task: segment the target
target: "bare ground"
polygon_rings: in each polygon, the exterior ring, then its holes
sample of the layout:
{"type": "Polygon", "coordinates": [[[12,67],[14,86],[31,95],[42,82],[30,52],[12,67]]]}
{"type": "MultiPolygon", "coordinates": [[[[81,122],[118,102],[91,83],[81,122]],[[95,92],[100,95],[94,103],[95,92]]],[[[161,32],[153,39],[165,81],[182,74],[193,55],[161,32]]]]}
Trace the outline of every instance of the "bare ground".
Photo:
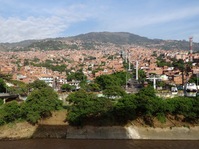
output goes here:
{"type": "Polygon", "coordinates": [[[66,121],[65,123],[66,113],[67,113],[66,110],[60,110],[62,111],[57,111],[52,113],[52,117],[42,120],[39,121],[37,125],[31,125],[30,123],[26,122],[13,123],[5,125],[0,127],[0,139],[14,139],[27,138],[31,138],[34,133],[36,132],[39,125],[67,125],[66,121]]]}
{"type": "Polygon", "coordinates": [[[47,118],[42,120],[40,120],[38,124],[43,125],[68,125],[67,121],[66,123],[66,119],[67,111],[66,110],[62,110],[60,111],[56,111],[52,113],[52,117],[47,118]]]}
{"type": "Polygon", "coordinates": [[[175,120],[177,119],[173,116],[170,115],[166,117],[166,122],[162,123],[156,118],[153,118],[153,122],[152,126],[147,125],[144,121],[143,119],[139,118],[137,118],[137,119],[130,122],[129,121],[129,125],[133,125],[139,127],[146,127],[161,128],[165,128],[180,127],[190,127],[199,126],[199,124],[195,123],[191,124],[193,123],[190,123],[183,121],[181,116],[178,116],[178,120],[175,120]]]}
{"type": "Polygon", "coordinates": [[[27,122],[21,122],[12,124],[5,125],[0,127],[0,139],[14,139],[27,138],[31,138],[32,134],[34,133],[37,128],[36,124],[35,126],[34,126],[30,124],[27,122]]]}

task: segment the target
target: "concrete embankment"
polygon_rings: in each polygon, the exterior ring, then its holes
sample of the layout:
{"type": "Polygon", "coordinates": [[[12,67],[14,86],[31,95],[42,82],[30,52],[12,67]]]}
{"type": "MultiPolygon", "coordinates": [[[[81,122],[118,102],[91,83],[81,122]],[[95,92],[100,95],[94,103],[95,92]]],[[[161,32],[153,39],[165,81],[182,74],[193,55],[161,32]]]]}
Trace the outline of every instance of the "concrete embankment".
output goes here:
{"type": "Polygon", "coordinates": [[[123,127],[119,126],[109,127],[97,127],[87,126],[81,129],[73,128],[72,127],[67,130],[67,133],[66,138],[70,138],[75,139],[75,138],[82,139],[150,139],[175,140],[199,140],[199,127],[194,127],[190,128],[184,127],[162,128],[139,127],[133,126],[123,127]]]}
{"type": "Polygon", "coordinates": [[[0,139],[14,139],[37,138],[53,138],[76,139],[136,139],[169,140],[199,140],[199,126],[191,127],[190,128],[184,127],[161,128],[142,127],[132,126],[133,125],[124,127],[120,126],[97,127],[91,126],[86,126],[81,128],[73,127],[66,125],[57,125],[59,126],[51,125],[45,125],[31,126],[27,124],[25,124],[29,127],[22,127],[22,125],[17,125],[15,128],[15,126],[5,129],[0,129],[1,130],[0,135],[0,139]]]}

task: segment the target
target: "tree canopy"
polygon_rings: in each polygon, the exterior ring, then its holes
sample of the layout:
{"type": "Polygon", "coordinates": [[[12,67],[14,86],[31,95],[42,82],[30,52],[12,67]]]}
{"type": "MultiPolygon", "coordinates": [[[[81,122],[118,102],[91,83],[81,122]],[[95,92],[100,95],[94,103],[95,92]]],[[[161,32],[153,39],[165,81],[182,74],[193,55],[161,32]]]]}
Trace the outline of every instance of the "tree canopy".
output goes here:
{"type": "Polygon", "coordinates": [[[5,93],[6,91],[6,85],[5,81],[1,78],[0,79],[0,93],[5,93]]]}
{"type": "MultiPolygon", "coordinates": [[[[129,121],[134,120],[139,117],[143,119],[146,124],[153,126],[153,121],[156,117],[160,122],[165,123],[167,116],[174,116],[176,119],[180,117],[184,121],[192,123],[199,123],[199,97],[192,98],[184,97],[177,97],[163,100],[163,99],[157,96],[155,91],[152,86],[149,86],[141,89],[138,93],[134,94],[128,94],[122,89],[123,80],[127,75],[124,73],[116,73],[112,75],[103,75],[99,77],[92,83],[86,85],[86,89],[81,89],[75,92],[73,92],[65,99],[69,102],[68,106],[68,110],[67,119],[69,124],[79,126],[79,125],[94,124],[103,125],[107,124],[111,125],[118,124],[125,124],[129,121]],[[101,91],[101,88],[104,95],[105,96],[99,97],[97,91],[101,91]],[[111,98],[116,97],[118,98],[111,98]]],[[[0,108],[0,125],[1,125],[22,119],[34,124],[38,122],[38,120],[51,116],[51,112],[63,108],[62,102],[59,100],[58,95],[54,90],[42,81],[38,80],[30,84],[29,87],[32,90],[28,96],[26,101],[23,103],[12,102],[3,104],[1,99],[0,108]]],[[[67,89],[67,85],[63,85],[63,89],[67,89]]]]}
{"type": "Polygon", "coordinates": [[[62,91],[70,91],[75,90],[76,87],[74,86],[72,86],[68,84],[63,84],[61,87],[62,91]]]}
{"type": "Polygon", "coordinates": [[[4,124],[5,123],[9,123],[21,118],[21,112],[19,104],[15,101],[12,101],[12,102],[2,105],[2,109],[0,111],[1,115],[0,113],[0,125],[4,124]]]}
{"type": "Polygon", "coordinates": [[[108,86],[104,91],[103,89],[103,94],[109,98],[111,97],[114,98],[119,98],[125,95],[125,93],[126,95],[125,90],[118,86],[108,86]]]}
{"type": "Polygon", "coordinates": [[[121,92],[121,88],[118,86],[109,86],[103,90],[103,94],[107,96],[103,97],[98,97],[94,94],[81,89],[77,92],[70,94],[67,99],[69,100],[71,105],[67,117],[68,120],[71,125],[83,125],[92,121],[98,122],[101,121],[100,125],[101,124],[106,124],[107,121],[110,124],[126,124],[129,120],[133,120],[138,117],[143,119],[145,123],[151,126],[154,126],[153,120],[155,116],[162,123],[166,122],[167,115],[173,115],[177,117],[179,115],[183,116],[183,120],[189,122],[198,123],[199,117],[199,109],[198,111],[199,102],[198,98],[194,98],[178,97],[164,100],[156,95],[155,91],[152,86],[150,86],[143,88],[136,94],[128,94],[121,92]],[[110,96],[116,96],[120,97],[116,100],[113,100],[110,96]]]}
{"type": "Polygon", "coordinates": [[[112,107],[112,103],[108,99],[104,98],[98,98],[95,94],[86,92],[85,90],[80,90],[76,92],[69,95],[68,98],[67,98],[72,105],[69,111],[67,118],[70,124],[75,125],[83,125],[86,121],[87,119],[92,118],[100,117],[102,115],[107,111],[109,110],[109,107],[112,107]]]}
{"type": "Polygon", "coordinates": [[[41,89],[49,86],[43,81],[38,79],[33,82],[29,84],[28,83],[28,88],[30,89],[34,89],[32,90],[37,89],[41,89]]]}
{"type": "Polygon", "coordinates": [[[109,75],[103,75],[96,77],[95,81],[93,81],[101,86],[99,87],[103,90],[107,88],[108,87],[114,86],[118,86],[120,87],[126,84],[126,80],[130,78],[130,74],[126,72],[116,72],[116,73],[109,75]]]}
{"type": "Polygon", "coordinates": [[[68,74],[67,79],[69,81],[75,80],[82,81],[86,80],[87,77],[86,77],[82,71],[83,70],[80,70],[76,72],[70,72],[70,74],[68,74]]]}
{"type": "Polygon", "coordinates": [[[51,111],[57,110],[61,108],[62,106],[62,102],[58,99],[58,95],[57,94],[53,89],[49,87],[44,87],[46,88],[37,89],[31,92],[31,93],[28,97],[26,101],[23,105],[23,115],[27,121],[31,122],[32,123],[37,123],[37,121],[41,118],[47,117],[51,115],[51,111]]]}

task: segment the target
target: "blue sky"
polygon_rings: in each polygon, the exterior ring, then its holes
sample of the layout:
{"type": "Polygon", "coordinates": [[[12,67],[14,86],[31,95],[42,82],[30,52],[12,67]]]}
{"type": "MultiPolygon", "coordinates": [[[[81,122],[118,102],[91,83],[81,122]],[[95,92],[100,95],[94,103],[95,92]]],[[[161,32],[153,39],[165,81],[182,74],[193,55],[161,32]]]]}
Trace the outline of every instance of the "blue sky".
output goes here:
{"type": "Polygon", "coordinates": [[[65,37],[72,36],[84,33],[93,32],[109,31],[112,32],[128,32],[154,39],[155,38],[162,39],[187,40],[191,36],[193,36],[193,42],[199,42],[199,0],[125,0],[0,0],[0,42],[16,42],[31,39],[39,39],[59,37],[65,37]]]}

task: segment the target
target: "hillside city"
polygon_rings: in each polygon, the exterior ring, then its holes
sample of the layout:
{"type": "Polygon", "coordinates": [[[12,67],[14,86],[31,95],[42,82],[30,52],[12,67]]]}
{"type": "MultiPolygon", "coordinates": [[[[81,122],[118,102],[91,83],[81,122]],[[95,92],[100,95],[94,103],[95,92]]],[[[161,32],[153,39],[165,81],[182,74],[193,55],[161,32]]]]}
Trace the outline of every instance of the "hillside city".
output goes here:
{"type": "Polygon", "coordinates": [[[92,81],[98,76],[107,74],[111,74],[115,72],[126,71],[129,69],[135,73],[136,61],[138,62],[138,69],[142,69],[146,74],[146,78],[150,78],[150,76],[154,76],[158,77],[163,81],[170,84],[178,85],[182,85],[186,82],[188,82],[191,77],[196,76],[199,72],[199,67],[198,63],[199,59],[199,53],[193,53],[192,57],[193,61],[190,66],[186,65],[186,73],[182,73],[182,69],[168,65],[168,63],[173,64],[173,59],[177,60],[181,60],[185,63],[190,63],[190,56],[189,51],[177,50],[164,50],[154,49],[138,46],[134,46],[128,45],[121,47],[123,48],[114,45],[110,45],[107,47],[98,47],[98,50],[75,50],[67,49],[46,51],[42,50],[33,49],[30,51],[19,51],[15,52],[11,51],[7,52],[0,52],[0,74],[10,74],[13,80],[18,80],[23,82],[27,84],[32,82],[38,79],[44,81],[56,90],[60,90],[60,87],[64,84],[76,85],[76,88],[79,88],[79,83],[75,80],[68,82],[66,76],[72,72],[75,72],[81,69],[83,73],[87,78],[87,81],[92,81]],[[47,62],[56,67],[60,67],[62,69],[50,69],[49,67],[45,67],[45,65],[39,65],[47,62]],[[124,62],[125,62],[129,65],[124,68],[124,62]],[[160,61],[164,62],[161,66],[160,61]],[[184,83],[182,77],[184,77],[185,82],[184,83]]]}

